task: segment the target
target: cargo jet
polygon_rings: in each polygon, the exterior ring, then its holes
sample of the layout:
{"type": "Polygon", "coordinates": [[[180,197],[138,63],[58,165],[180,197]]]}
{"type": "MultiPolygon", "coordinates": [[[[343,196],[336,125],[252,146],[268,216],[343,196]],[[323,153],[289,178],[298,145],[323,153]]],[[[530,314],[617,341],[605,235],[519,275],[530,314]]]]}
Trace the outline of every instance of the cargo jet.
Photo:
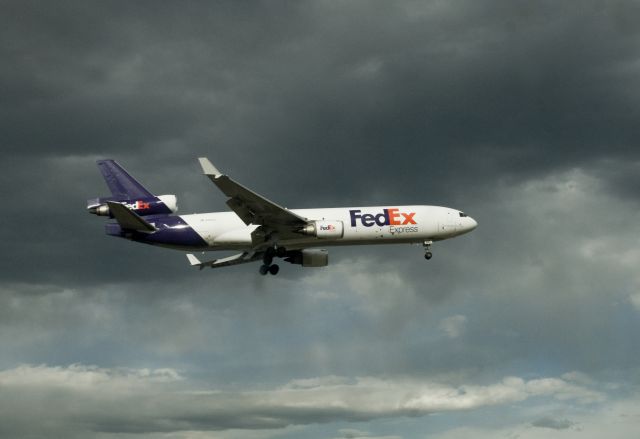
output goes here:
{"type": "Polygon", "coordinates": [[[205,267],[216,268],[261,260],[260,274],[278,274],[279,266],[272,261],[276,258],[305,267],[320,267],[328,265],[328,251],[320,247],[367,244],[415,243],[424,245],[424,258],[432,259],[431,243],[468,233],[477,227],[476,221],[462,211],[444,207],[422,205],[353,207],[308,209],[289,209],[273,202],[245,187],[219,171],[207,158],[198,158],[203,172],[228,198],[226,203],[232,212],[177,215],[177,199],[175,195],[153,195],[113,160],[99,160],[97,164],[113,196],[89,200],[87,208],[90,213],[116,219],[106,224],[106,234],[148,244],[186,251],[236,250],[237,255],[202,262],[194,254],[186,254],[190,264],[201,269],[205,267]]]}

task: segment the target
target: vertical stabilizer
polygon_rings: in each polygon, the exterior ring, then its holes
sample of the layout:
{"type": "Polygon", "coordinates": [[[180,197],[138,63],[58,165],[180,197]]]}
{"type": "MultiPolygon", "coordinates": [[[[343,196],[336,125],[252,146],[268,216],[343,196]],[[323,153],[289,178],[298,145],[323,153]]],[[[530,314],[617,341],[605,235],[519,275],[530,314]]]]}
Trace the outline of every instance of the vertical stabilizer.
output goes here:
{"type": "Polygon", "coordinates": [[[97,164],[104,179],[112,194],[112,197],[101,197],[88,200],[87,205],[88,212],[97,215],[114,217],[114,213],[108,202],[116,202],[125,206],[136,214],[142,216],[175,213],[178,209],[176,195],[165,195],[155,196],[130,175],[127,171],[114,160],[108,159],[106,160],[98,160],[97,164]]]}
{"type": "Polygon", "coordinates": [[[149,191],[136,180],[121,166],[115,160],[98,160],[97,165],[115,199],[138,199],[155,197],[149,191]]]}

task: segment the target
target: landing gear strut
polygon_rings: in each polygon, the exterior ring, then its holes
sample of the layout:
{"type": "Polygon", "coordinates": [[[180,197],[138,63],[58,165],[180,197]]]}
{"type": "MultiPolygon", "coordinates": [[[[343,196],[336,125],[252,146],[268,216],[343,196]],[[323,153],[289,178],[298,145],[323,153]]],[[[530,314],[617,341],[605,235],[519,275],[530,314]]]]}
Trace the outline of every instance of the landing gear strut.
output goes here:
{"type": "Polygon", "coordinates": [[[433,255],[432,256],[431,247],[432,241],[424,241],[423,246],[425,250],[424,258],[428,260],[431,259],[433,255]]]}
{"type": "Polygon", "coordinates": [[[275,249],[271,247],[267,249],[266,248],[263,258],[264,265],[267,266],[271,265],[273,258],[275,255],[275,249]]]}
{"type": "Polygon", "coordinates": [[[282,247],[273,248],[275,247],[270,247],[265,250],[263,258],[263,265],[259,269],[260,275],[265,275],[269,273],[272,275],[276,275],[279,271],[279,266],[272,263],[274,257],[284,257],[286,254],[286,248],[282,247]]]}

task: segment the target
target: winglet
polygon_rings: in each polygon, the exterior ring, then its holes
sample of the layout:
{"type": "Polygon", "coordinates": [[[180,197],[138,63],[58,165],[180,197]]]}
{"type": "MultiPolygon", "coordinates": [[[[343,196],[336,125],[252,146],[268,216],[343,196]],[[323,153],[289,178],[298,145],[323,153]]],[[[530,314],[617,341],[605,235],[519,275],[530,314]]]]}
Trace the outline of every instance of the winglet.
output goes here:
{"type": "Polygon", "coordinates": [[[200,157],[202,158],[198,158],[204,174],[210,176],[217,177],[223,174],[210,162],[208,158],[204,157],[200,157]]]}

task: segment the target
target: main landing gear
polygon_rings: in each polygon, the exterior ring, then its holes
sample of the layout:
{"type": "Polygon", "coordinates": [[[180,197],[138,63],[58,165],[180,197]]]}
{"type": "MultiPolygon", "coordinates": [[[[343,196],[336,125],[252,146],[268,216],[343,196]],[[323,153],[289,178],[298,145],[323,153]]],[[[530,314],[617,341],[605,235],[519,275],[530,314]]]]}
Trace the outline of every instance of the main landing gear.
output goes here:
{"type": "Polygon", "coordinates": [[[425,254],[424,256],[426,260],[430,260],[432,257],[431,247],[432,241],[425,241],[423,244],[423,246],[425,250],[425,254]]]}
{"type": "Polygon", "coordinates": [[[259,268],[259,271],[261,275],[265,275],[268,273],[275,275],[279,272],[279,265],[277,264],[272,264],[268,265],[264,264],[259,268]]]}
{"type": "Polygon", "coordinates": [[[268,272],[272,275],[276,275],[279,271],[279,266],[272,263],[274,257],[278,257],[283,258],[286,254],[286,248],[282,247],[273,248],[275,247],[269,247],[265,252],[263,259],[263,265],[259,269],[260,275],[266,275],[268,272]]]}

